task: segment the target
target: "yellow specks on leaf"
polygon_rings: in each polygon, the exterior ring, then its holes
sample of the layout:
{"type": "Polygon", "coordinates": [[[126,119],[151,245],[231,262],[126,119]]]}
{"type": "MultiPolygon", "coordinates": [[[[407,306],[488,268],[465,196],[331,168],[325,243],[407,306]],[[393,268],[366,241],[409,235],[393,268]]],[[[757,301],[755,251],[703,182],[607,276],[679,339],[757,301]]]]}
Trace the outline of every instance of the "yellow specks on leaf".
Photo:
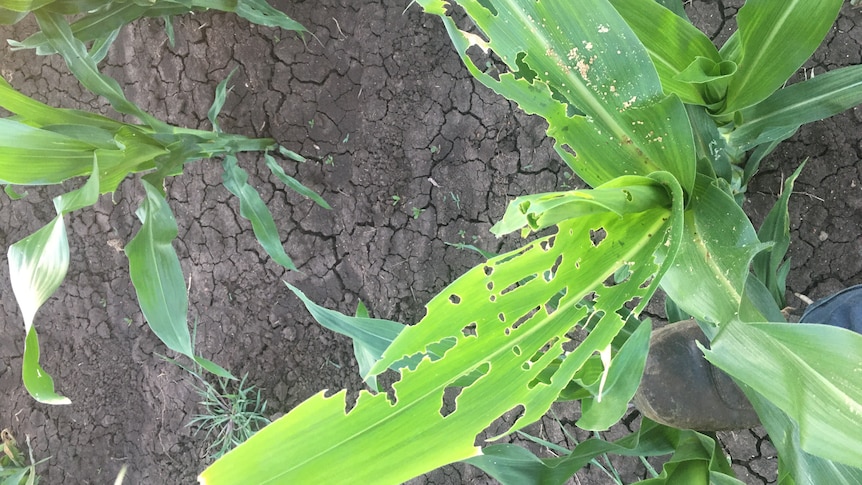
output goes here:
{"type": "Polygon", "coordinates": [[[609,30],[608,26],[601,24],[599,24],[598,27],[598,32],[601,33],[605,33],[609,32],[609,30]]]}
{"type": "Polygon", "coordinates": [[[623,103],[623,108],[626,109],[630,108],[636,101],[637,100],[637,96],[632,96],[629,100],[623,103]]]}
{"type": "Polygon", "coordinates": [[[567,56],[567,57],[570,61],[574,60],[578,58],[578,49],[577,47],[573,47],[569,52],[567,56]]]}
{"type": "Polygon", "coordinates": [[[590,67],[584,60],[580,59],[579,58],[576,65],[579,71],[582,78],[586,80],[590,67]]]}

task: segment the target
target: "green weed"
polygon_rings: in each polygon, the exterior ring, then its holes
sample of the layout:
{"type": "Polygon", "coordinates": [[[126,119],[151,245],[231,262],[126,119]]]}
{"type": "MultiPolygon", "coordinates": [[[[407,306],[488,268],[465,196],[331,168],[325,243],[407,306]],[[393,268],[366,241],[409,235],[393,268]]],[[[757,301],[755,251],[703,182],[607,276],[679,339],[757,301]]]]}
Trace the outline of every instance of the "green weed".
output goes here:
{"type": "Polygon", "coordinates": [[[20,450],[17,441],[9,429],[3,429],[0,433],[0,440],[2,440],[3,453],[0,457],[0,482],[4,485],[34,485],[39,483],[39,478],[36,473],[36,465],[47,461],[47,458],[36,462],[33,458],[29,435],[26,439],[29,456],[29,465],[20,450]]]}
{"type": "Polygon", "coordinates": [[[261,392],[252,385],[246,385],[247,373],[238,382],[219,377],[215,385],[203,378],[199,372],[191,372],[198,379],[194,389],[201,399],[198,404],[204,409],[200,414],[195,415],[187,425],[196,427],[196,433],[205,432],[204,441],[209,443],[206,450],[207,457],[211,460],[217,459],[241,443],[247,440],[260,429],[271,422],[265,415],[267,402],[261,400],[261,392]]]}

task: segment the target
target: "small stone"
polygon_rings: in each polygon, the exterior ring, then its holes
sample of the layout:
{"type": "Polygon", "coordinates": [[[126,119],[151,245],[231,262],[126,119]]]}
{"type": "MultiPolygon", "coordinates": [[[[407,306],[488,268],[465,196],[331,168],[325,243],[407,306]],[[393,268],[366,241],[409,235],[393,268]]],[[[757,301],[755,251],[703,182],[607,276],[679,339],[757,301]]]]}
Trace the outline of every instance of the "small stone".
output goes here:
{"type": "Polygon", "coordinates": [[[823,231],[821,231],[818,237],[818,239],[822,242],[827,240],[829,236],[829,235],[827,232],[823,231]]]}

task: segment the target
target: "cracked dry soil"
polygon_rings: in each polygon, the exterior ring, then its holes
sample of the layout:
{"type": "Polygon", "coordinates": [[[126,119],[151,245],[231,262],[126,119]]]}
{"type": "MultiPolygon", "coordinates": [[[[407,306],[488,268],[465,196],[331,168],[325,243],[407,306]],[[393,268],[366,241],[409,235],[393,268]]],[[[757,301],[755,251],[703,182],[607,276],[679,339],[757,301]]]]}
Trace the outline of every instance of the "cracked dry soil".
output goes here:
{"type": "MultiPolygon", "coordinates": [[[[176,246],[189,284],[190,320],[198,322],[198,351],[261,387],[273,413],[284,413],[321,389],[361,389],[350,341],[319,327],[280,281],[286,278],[320,304],[350,313],[361,298],[374,316],[405,322],[417,322],[430,297],[481,259],[477,254],[447,245],[462,242],[495,252],[513,247],[515,239],[495,240],[487,231],[514,196],[577,185],[545,136],[543,120],[529,117],[470,78],[454,52],[440,22],[399,0],[281,0],[272,3],[317,35],[305,45],[289,33],[252,25],[231,15],[206,13],[175,19],[176,45],[169,47],[160,20],[140,20],[123,31],[102,67],[119,80],[130,98],[155,115],[176,125],[209,129],[206,115],[215,87],[235,66],[239,68],[221,118],[224,131],[272,138],[288,148],[317,159],[304,164],[285,163],[288,172],[324,196],[334,208],[328,212],[282,187],[254,155],[240,159],[276,217],[287,249],[302,273],[287,273],[266,258],[229,193],[221,186],[218,162],[201,161],[170,182],[167,190],[181,230],[176,246]]],[[[22,320],[9,285],[7,265],[0,265],[1,321],[0,384],[6,398],[0,406],[0,423],[21,438],[30,435],[35,458],[52,457],[39,470],[45,484],[111,483],[123,463],[130,466],[126,484],[189,484],[203,467],[205,443],[184,424],[198,411],[189,376],[156,356],[165,350],[143,323],[120,249],[139,227],[134,212],[143,192],[136,180],[126,180],[113,197],[103,197],[94,209],[75,212],[68,217],[72,262],[66,282],[37,315],[44,365],[73,405],[52,407],[35,403],[21,386],[22,320]]],[[[792,262],[789,291],[817,299],[843,287],[862,282],[862,181],[859,170],[862,111],[856,109],[804,128],[765,161],[745,207],[758,225],[777,196],[783,179],[805,158],[810,159],[791,200],[792,262]]],[[[1,72],[16,88],[52,105],[109,112],[104,102],[80,88],[59,58],[0,50],[1,72]]],[[[797,78],[862,62],[862,13],[845,7],[833,31],[797,78]]],[[[740,479],[753,485],[776,480],[775,452],[760,429],[718,435],[732,456],[740,479]]],[[[0,240],[5,248],[52,219],[54,189],[31,188],[23,201],[0,200],[0,240]]],[[[733,17],[742,1],[714,0],[687,6],[694,21],[721,42],[735,28],[733,17]]],[[[494,483],[476,469],[455,464],[416,479],[412,483],[494,483]]],[[[526,431],[572,447],[556,421],[547,417],[526,431]]],[[[637,460],[612,459],[626,483],[646,475],[637,460]]],[[[572,478],[571,483],[610,483],[593,465],[572,478]]],[[[0,30],[6,38],[25,38],[36,26],[27,22],[0,30]]],[[[570,432],[578,411],[560,406],[554,411],[570,432]]],[[[638,424],[636,411],[606,436],[619,436],[638,424]]]]}

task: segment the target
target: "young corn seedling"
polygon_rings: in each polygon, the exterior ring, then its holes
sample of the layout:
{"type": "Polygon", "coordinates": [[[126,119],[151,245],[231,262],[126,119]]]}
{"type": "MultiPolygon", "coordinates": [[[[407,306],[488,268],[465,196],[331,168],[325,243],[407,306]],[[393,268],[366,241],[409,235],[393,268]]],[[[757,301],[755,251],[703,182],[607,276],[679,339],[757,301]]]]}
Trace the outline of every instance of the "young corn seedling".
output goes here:
{"type": "Polygon", "coordinates": [[[297,269],[284,250],[273,218],[257,191],[247,181],[248,173],[238,165],[237,154],[247,151],[262,152],[269,170],[287,186],[328,209],[324,199],[285,173],[273,153],[301,162],[305,159],[267,139],[255,139],[221,132],[216,118],[224,103],[230,76],[218,85],[214,103],[207,114],[214,130],[207,131],[170,126],[145,112],[127,99],[115,80],[101,73],[97,66],[122,25],[143,16],[166,16],[212,7],[233,12],[253,22],[303,32],[303,28],[261,0],[226,1],[93,2],[84,1],[0,2],[0,23],[15,23],[31,12],[42,30],[21,42],[12,42],[16,48],[32,48],[41,54],[60,53],[73,75],[89,90],[106,98],[119,113],[138,118],[141,124],[123,122],[83,111],[50,107],[18,92],[0,78],[0,106],[14,115],[0,119],[0,183],[8,185],[49,185],[84,176],[87,181],[79,188],[53,199],[57,216],[41,230],[8,247],[11,283],[23,316],[26,337],[22,370],[24,386],[37,401],[54,404],[67,404],[70,400],[55,391],[53,379],[39,364],[39,344],[34,322],[38,309],[60,286],[69,267],[69,252],[64,215],[95,204],[101,194],[114,192],[120,183],[132,174],[144,174],[139,178],[145,194],[137,213],[142,228],[123,248],[129,260],[129,271],[142,312],[153,332],[169,349],[193,359],[197,364],[223,378],[234,378],[224,368],[194,353],[187,321],[188,301],[181,266],[172,244],[179,230],[166,198],[165,179],[182,174],[187,163],[222,156],[223,185],[240,200],[240,214],[251,222],[255,236],[274,261],[290,270],[297,269]],[[65,15],[75,15],[75,22],[68,22],[65,15]]]}

